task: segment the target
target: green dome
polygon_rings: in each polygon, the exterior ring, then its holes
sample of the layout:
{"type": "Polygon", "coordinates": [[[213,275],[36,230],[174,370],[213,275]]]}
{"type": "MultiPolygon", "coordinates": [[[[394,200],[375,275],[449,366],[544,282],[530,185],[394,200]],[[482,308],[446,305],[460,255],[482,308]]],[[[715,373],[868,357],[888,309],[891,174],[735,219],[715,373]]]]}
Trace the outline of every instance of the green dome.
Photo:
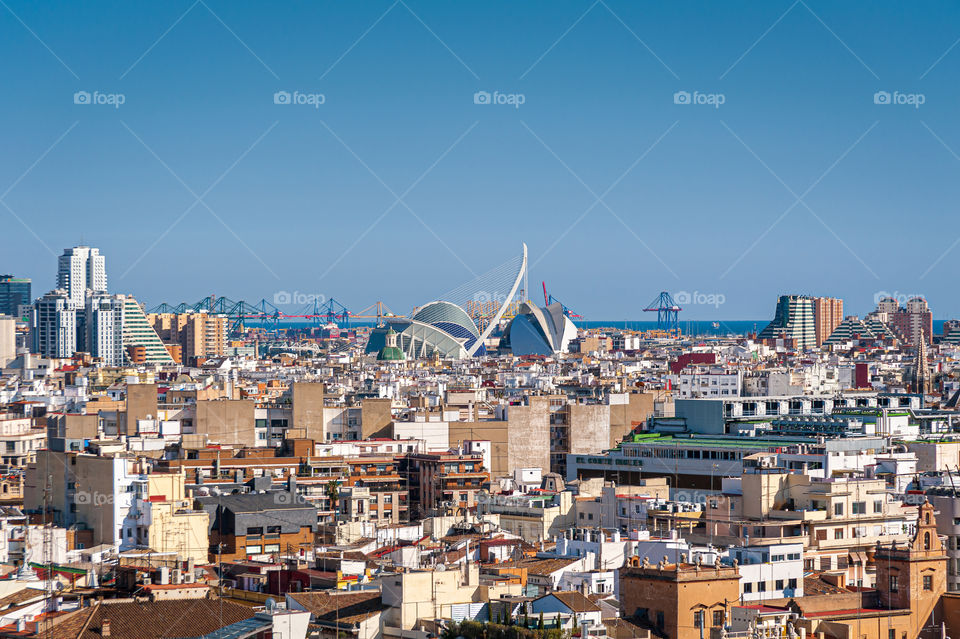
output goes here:
{"type": "Polygon", "coordinates": [[[378,352],[377,361],[402,361],[406,358],[403,352],[400,348],[393,346],[386,346],[378,352]]]}

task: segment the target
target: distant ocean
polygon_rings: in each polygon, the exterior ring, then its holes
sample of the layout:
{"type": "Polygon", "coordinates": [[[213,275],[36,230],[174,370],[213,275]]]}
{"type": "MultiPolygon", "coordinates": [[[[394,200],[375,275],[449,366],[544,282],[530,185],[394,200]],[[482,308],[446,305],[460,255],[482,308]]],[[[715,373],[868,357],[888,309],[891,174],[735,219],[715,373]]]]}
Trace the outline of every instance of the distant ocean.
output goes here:
{"type": "MultiPolygon", "coordinates": [[[[771,320],[719,320],[715,321],[703,320],[680,321],[679,324],[683,335],[698,337],[742,335],[749,333],[761,331],[771,320]]],[[[656,321],[645,320],[641,321],[625,320],[573,320],[579,328],[611,328],[638,331],[646,331],[656,329],[657,325],[656,321]]],[[[246,322],[247,327],[282,328],[307,328],[318,325],[307,322],[282,322],[276,325],[272,323],[246,322]]],[[[944,320],[933,320],[934,335],[942,335],[944,320]]],[[[356,321],[350,323],[350,327],[372,327],[376,323],[371,321],[356,321]]]]}
{"type": "MultiPolygon", "coordinates": [[[[694,336],[716,336],[739,335],[762,331],[771,320],[729,320],[705,321],[695,320],[678,322],[683,335],[694,336]]],[[[579,327],[590,328],[616,328],[639,331],[644,331],[656,329],[658,324],[654,321],[609,320],[611,321],[589,321],[575,322],[579,327]]],[[[943,335],[944,320],[932,320],[934,335],[943,335]]]]}

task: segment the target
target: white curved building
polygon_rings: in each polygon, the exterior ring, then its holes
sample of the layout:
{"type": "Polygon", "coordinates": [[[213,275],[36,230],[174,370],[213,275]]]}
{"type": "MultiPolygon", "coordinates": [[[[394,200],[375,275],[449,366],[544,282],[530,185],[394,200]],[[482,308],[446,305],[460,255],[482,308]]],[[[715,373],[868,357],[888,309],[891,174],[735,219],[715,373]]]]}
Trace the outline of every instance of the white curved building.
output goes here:
{"type": "Polygon", "coordinates": [[[570,343],[577,335],[577,328],[564,312],[562,304],[556,302],[544,308],[528,303],[521,304],[519,313],[508,325],[501,340],[500,350],[520,356],[527,355],[551,355],[567,351],[570,343]]]}
{"type": "Polygon", "coordinates": [[[482,277],[459,289],[459,293],[467,295],[463,300],[467,302],[484,291],[501,290],[509,286],[509,291],[485,325],[483,332],[461,305],[452,301],[436,300],[424,305],[416,310],[410,318],[391,317],[383,319],[385,323],[372,331],[365,350],[369,354],[379,353],[386,345],[387,332],[392,329],[396,334],[397,345],[409,359],[438,355],[443,358],[461,359],[486,353],[484,343],[499,323],[520,289],[526,275],[527,263],[527,248],[524,243],[521,258],[514,258],[508,265],[494,269],[495,276],[502,279],[498,283],[482,282],[482,277]]]}

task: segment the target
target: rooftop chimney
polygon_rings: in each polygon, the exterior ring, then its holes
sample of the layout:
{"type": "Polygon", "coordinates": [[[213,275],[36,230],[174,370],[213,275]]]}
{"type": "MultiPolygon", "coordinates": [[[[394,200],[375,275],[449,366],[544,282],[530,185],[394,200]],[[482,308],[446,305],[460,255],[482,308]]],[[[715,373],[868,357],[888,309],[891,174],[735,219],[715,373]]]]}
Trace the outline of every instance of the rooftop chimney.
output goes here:
{"type": "Polygon", "coordinates": [[[110,619],[106,618],[101,621],[101,637],[111,637],[111,624],[110,619]]]}

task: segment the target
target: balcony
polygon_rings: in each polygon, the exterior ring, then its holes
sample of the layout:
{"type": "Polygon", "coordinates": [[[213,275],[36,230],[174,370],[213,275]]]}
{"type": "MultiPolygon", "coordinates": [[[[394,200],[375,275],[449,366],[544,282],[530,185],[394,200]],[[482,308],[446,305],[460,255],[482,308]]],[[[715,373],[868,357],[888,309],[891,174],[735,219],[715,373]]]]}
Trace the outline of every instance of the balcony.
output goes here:
{"type": "Polygon", "coordinates": [[[769,511],[768,516],[773,519],[792,520],[807,522],[819,522],[828,520],[828,514],[826,510],[815,510],[811,509],[805,510],[782,510],[778,509],[769,511]]]}

